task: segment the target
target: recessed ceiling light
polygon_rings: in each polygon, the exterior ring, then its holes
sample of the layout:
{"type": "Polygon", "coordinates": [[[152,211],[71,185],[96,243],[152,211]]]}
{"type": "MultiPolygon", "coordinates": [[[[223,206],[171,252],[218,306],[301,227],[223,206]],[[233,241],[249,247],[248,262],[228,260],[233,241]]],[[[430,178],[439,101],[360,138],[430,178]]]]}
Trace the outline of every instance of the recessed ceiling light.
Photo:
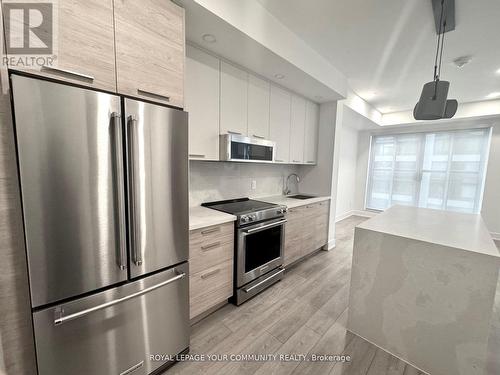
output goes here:
{"type": "Polygon", "coordinates": [[[278,73],[273,76],[278,79],[283,79],[285,76],[282,74],[281,74],[278,73]]]}
{"type": "Polygon", "coordinates": [[[204,34],[202,37],[203,40],[208,43],[215,43],[216,41],[216,37],[212,34],[204,34]]]}
{"type": "Polygon", "coordinates": [[[500,70],[499,68],[496,72],[497,75],[500,75],[500,70]]]}
{"type": "Polygon", "coordinates": [[[466,56],[461,56],[453,60],[453,63],[456,67],[461,68],[468,64],[472,61],[472,56],[470,55],[464,55],[466,56]]]}
{"type": "Polygon", "coordinates": [[[500,92],[493,92],[489,94],[485,97],[489,99],[498,98],[500,97],[500,92]]]}

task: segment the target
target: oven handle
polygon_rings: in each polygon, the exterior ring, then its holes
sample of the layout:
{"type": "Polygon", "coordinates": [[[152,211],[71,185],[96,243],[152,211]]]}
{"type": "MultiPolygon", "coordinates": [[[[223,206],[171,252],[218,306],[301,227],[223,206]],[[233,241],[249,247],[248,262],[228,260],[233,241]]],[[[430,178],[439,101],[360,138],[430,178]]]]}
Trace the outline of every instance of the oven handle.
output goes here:
{"type": "Polygon", "coordinates": [[[282,267],[279,271],[273,274],[256,284],[248,288],[244,288],[243,290],[245,293],[249,293],[252,290],[258,287],[269,280],[278,275],[284,272],[286,270],[283,268],[282,267]]]}
{"type": "Polygon", "coordinates": [[[274,227],[282,225],[288,221],[285,219],[269,224],[265,225],[255,228],[249,229],[244,231],[245,234],[251,234],[257,232],[274,227]]]}

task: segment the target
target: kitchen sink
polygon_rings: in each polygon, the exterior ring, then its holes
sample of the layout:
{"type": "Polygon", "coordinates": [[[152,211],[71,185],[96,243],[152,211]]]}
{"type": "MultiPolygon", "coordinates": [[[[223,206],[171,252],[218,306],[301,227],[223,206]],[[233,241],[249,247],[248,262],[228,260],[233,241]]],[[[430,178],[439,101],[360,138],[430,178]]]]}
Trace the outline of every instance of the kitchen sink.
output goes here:
{"type": "Polygon", "coordinates": [[[297,194],[295,195],[291,195],[286,197],[289,198],[304,200],[307,199],[316,198],[316,196],[311,195],[307,195],[297,194]]]}

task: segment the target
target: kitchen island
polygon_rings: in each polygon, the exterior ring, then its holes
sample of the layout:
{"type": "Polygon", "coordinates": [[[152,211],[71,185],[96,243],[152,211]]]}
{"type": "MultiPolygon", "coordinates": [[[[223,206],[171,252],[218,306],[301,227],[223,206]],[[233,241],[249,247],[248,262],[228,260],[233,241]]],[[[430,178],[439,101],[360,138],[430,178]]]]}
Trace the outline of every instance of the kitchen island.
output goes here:
{"type": "Polygon", "coordinates": [[[358,335],[420,369],[433,375],[461,374],[465,375],[484,374],[490,325],[500,264],[500,255],[480,215],[466,214],[412,207],[395,206],[356,227],[354,243],[349,308],[348,330],[358,335]]]}

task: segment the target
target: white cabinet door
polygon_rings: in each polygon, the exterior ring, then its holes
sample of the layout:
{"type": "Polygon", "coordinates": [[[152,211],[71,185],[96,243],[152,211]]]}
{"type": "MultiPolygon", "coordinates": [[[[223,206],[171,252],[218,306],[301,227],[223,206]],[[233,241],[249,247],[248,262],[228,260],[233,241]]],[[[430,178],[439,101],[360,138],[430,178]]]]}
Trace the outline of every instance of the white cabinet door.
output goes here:
{"type": "Polygon", "coordinates": [[[220,96],[220,134],[225,134],[230,133],[247,135],[247,119],[248,97],[248,74],[244,71],[222,61],[221,63],[220,96]]]}
{"type": "Polygon", "coordinates": [[[188,46],[187,49],[185,86],[185,108],[189,115],[189,159],[214,160],[219,160],[219,86],[220,72],[219,68],[220,60],[198,49],[188,46]]]}
{"type": "Polygon", "coordinates": [[[292,95],[291,104],[291,118],[290,141],[290,162],[296,164],[304,163],[304,143],[306,106],[306,100],[296,95],[292,95]]]}
{"type": "Polygon", "coordinates": [[[275,161],[279,163],[289,163],[290,137],[291,105],[291,94],[284,90],[275,86],[271,85],[270,98],[270,140],[277,142],[276,143],[275,156],[275,161]]]}
{"type": "Polygon", "coordinates": [[[270,97],[270,83],[257,77],[249,74],[248,77],[248,136],[258,138],[265,139],[269,139],[269,119],[270,97]]]}
{"type": "Polygon", "coordinates": [[[306,106],[305,136],[304,139],[304,160],[305,164],[316,164],[317,160],[317,147],[318,141],[319,119],[319,106],[315,103],[307,101],[306,106]]]}

